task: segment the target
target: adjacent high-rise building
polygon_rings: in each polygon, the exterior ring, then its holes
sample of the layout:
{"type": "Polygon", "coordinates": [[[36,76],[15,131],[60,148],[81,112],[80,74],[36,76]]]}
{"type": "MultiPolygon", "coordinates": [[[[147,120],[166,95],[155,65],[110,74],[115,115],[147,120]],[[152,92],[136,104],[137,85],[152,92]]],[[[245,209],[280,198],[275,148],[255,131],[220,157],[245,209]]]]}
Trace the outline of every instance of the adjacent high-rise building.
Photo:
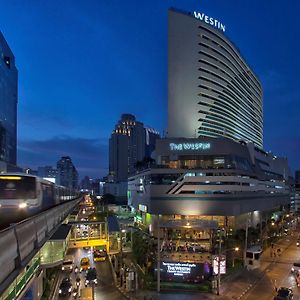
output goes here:
{"type": "Polygon", "coordinates": [[[75,167],[72,162],[71,158],[69,156],[65,156],[60,159],[57,163],[57,184],[70,188],[76,189],[78,186],[78,173],[75,167]]]}
{"type": "Polygon", "coordinates": [[[92,183],[92,179],[89,178],[89,176],[85,176],[81,181],[80,188],[81,186],[81,189],[89,191],[90,190],[91,190],[92,183]]]}
{"type": "Polygon", "coordinates": [[[168,23],[168,137],[184,137],[188,138],[209,137],[226,137],[236,141],[253,142],[258,148],[263,148],[263,108],[261,83],[239,52],[238,48],[223,34],[225,27],[220,21],[197,12],[192,14],[170,9],[168,23]]]}
{"type": "Polygon", "coordinates": [[[159,136],[159,133],[153,129],[148,128],[144,128],[144,124],[136,120],[135,116],[130,114],[122,114],[121,118],[118,123],[117,123],[109,141],[109,172],[113,182],[122,182],[127,181],[128,175],[135,173],[137,163],[142,161],[146,158],[151,156],[151,153],[154,149],[156,140],[159,136]]]}
{"type": "Polygon", "coordinates": [[[38,167],[37,174],[39,177],[46,178],[51,178],[56,179],[57,175],[57,169],[55,169],[51,166],[45,166],[43,167],[38,167]]]}
{"type": "Polygon", "coordinates": [[[0,33],[0,161],[3,161],[8,164],[12,165],[16,165],[17,127],[17,113],[18,91],[18,72],[15,63],[15,58],[10,48],[1,32],[0,33]]]}
{"type": "Polygon", "coordinates": [[[292,199],[292,205],[295,211],[300,211],[300,170],[297,170],[295,173],[295,192],[294,199],[292,199]]]}

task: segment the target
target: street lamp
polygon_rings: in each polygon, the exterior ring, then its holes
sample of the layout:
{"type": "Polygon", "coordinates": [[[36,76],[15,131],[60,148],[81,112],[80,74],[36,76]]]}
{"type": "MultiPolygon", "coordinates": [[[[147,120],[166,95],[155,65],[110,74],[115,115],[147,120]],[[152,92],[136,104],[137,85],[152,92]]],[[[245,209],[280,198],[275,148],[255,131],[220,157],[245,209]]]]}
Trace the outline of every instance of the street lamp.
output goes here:
{"type": "MultiPolygon", "coordinates": [[[[217,295],[220,295],[221,279],[221,267],[220,269],[221,263],[221,255],[225,255],[225,261],[226,259],[226,252],[233,250],[236,252],[240,251],[239,250],[239,247],[235,247],[233,248],[227,249],[221,252],[221,246],[220,248],[221,242],[219,242],[219,247],[218,264],[217,282],[217,295]]],[[[234,257],[233,259],[233,267],[234,265],[234,257]]],[[[221,239],[219,236],[219,241],[221,241],[221,239]]]]}

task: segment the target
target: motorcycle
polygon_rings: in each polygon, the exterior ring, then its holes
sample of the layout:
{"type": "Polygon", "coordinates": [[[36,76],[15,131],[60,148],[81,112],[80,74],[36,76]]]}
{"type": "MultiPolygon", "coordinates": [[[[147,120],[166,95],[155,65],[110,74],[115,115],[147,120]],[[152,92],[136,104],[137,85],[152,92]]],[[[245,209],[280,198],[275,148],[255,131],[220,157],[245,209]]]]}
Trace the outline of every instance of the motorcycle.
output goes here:
{"type": "Polygon", "coordinates": [[[76,287],[80,288],[79,287],[81,282],[81,280],[78,276],[76,279],[76,287]]]}
{"type": "Polygon", "coordinates": [[[76,286],[73,290],[72,294],[74,299],[78,299],[77,298],[79,294],[79,286],[76,286]]]}

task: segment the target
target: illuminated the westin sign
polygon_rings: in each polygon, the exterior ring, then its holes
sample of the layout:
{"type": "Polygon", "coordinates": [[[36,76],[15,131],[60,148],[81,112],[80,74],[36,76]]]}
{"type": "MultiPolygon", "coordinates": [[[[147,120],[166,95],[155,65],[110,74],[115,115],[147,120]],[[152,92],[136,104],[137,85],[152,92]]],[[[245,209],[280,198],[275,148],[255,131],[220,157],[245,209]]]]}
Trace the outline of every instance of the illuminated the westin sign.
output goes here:
{"type": "Polygon", "coordinates": [[[182,276],[185,274],[190,274],[192,268],[196,268],[196,264],[184,263],[178,263],[162,262],[163,266],[166,266],[167,268],[167,272],[170,273],[171,273],[176,276],[182,276]]]}
{"type": "Polygon", "coordinates": [[[224,25],[219,21],[202,13],[194,11],[194,14],[195,18],[199,19],[204,22],[213,26],[218,29],[223,30],[221,31],[225,32],[225,25],[224,25]]]}
{"type": "Polygon", "coordinates": [[[177,144],[173,143],[170,143],[169,146],[171,151],[178,150],[180,151],[185,150],[203,150],[210,149],[211,145],[210,143],[181,143],[177,144]]]}

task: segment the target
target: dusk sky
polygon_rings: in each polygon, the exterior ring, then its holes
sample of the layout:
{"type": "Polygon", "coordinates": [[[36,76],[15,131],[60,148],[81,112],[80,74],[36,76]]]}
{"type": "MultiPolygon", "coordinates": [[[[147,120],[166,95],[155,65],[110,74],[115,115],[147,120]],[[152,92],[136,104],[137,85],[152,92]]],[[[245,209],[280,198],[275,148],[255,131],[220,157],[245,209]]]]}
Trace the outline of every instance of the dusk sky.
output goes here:
{"type": "Polygon", "coordinates": [[[226,34],[240,50],[242,55],[262,82],[264,93],[264,150],[271,150],[276,155],[287,156],[293,171],[300,168],[300,115],[299,111],[300,59],[300,1],[258,0],[245,1],[231,0],[174,1],[160,0],[144,1],[84,0],[18,1],[2,1],[0,13],[0,28],[15,55],[19,76],[18,133],[18,165],[35,168],[47,165],[55,166],[61,156],[70,155],[81,177],[85,175],[98,179],[108,173],[108,139],[121,113],[133,113],[138,120],[162,133],[167,127],[167,14],[169,6],[189,11],[200,11],[219,20],[226,25],[226,34]]]}

